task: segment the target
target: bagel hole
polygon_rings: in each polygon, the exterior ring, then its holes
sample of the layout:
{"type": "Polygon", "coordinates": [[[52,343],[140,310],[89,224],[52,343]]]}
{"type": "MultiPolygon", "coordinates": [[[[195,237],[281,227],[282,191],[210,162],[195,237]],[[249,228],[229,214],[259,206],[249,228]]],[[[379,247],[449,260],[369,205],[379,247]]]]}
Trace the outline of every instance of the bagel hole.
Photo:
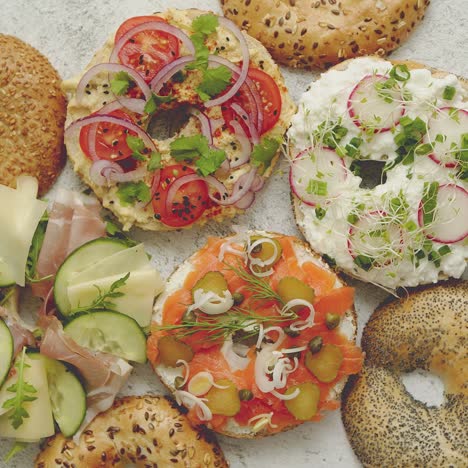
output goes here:
{"type": "Polygon", "coordinates": [[[441,379],[437,376],[427,371],[420,369],[416,369],[415,371],[401,375],[401,380],[405,388],[413,398],[429,407],[441,407],[444,403],[444,385],[441,379]]]}
{"type": "Polygon", "coordinates": [[[149,122],[147,131],[152,138],[156,140],[165,140],[173,137],[179,133],[187,124],[190,117],[188,105],[181,105],[174,109],[164,110],[166,111],[154,114],[149,122]]]}
{"type": "Polygon", "coordinates": [[[359,187],[366,189],[372,189],[386,182],[386,172],[384,172],[384,168],[386,164],[386,161],[363,160],[356,160],[352,162],[351,167],[352,172],[359,176],[362,180],[359,187]]]}

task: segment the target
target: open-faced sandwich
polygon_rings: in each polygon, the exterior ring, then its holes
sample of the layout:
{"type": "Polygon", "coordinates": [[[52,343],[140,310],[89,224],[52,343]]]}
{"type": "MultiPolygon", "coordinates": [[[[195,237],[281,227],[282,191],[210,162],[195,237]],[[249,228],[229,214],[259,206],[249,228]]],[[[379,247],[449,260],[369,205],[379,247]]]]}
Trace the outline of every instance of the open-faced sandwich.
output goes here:
{"type": "Polygon", "coordinates": [[[125,230],[134,225],[149,230],[165,230],[190,227],[196,223],[202,224],[211,218],[221,220],[249,207],[271,172],[278,156],[281,143],[295,109],[278,68],[264,47],[256,40],[243,33],[230,20],[193,9],[189,10],[169,10],[164,13],[127,19],[96,54],[85,73],[64,85],[71,97],[68,109],[66,140],[67,151],[76,171],[123,224],[125,230]]]}
{"type": "Polygon", "coordinates": [[[394,63],[374,57],[367,57],[347,61],[323,74],[303,96],[289,132],[291,156],[290,178],[296,221],[312,248],[325,255],[342,270],[365,281],[389,288],[436,282],[442,278],[461,276],[466,268],[468,225],[468,89],[465,80],[454,75],[429,69],[414,63],[394,63]]]}
{"type": "Polygon", "coordinates": [[[324,410],[338,409],[340,392],[349,375],[359,371],[362,363],[362,353],[355,345],[356,320],[353,305],[353,288],[348,287],[303,243],[294,237],[260,232],[248,232],[225,238],[211,238],[205,246],[182,264],[169,279],[166,290],[156,302],[151,336],[148,341],[148,356],[156,372],[178,401],[189,409],[188,415],[193,424],[205,424],[218,432],[235,437],[255,437],[280,432],[309,420],[321,420],[324,410]]]}

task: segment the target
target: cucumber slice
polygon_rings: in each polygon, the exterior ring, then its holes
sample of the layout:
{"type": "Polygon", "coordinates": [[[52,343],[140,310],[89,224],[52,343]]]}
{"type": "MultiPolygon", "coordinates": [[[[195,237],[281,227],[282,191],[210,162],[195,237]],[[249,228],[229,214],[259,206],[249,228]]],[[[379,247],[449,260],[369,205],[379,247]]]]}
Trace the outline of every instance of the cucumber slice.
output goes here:
{"type": "Polygon", "coordinates": [[[146,337],[143,331],[135,320],[121,313],[109,311],[101,311],[82,315],[72,320],[65,326],[64,331],[76,341],[80,345],[96,351],[106,352],[134,362],[142,363],[146,363],[146,337]]]}
{"type": "Polygon", "coordinates": [[[58,360],[52,359],[38,353],[28,353],[29,357],[34,360],[41,360],[44,364],[47,376],[50,397],[53,415],[56,422],[60,430],[65,437],[71,437],[78,431],[85,417],[87,408],[86,403],[86,393],[78,377],[65,365],[58,360]]]}
{"type": "Polygon", "coordinates": [[[9,372],[11,366],[13,355],[14,349],[14,345],[13,338],[9,329],[5,323],[1,318],[0,321],[0,389],[9,372]]]}
{"type": "Polygon", "coordinates": [[[68,256],[57,272],[54,284],[54,299],[59,312],[66,317],[70,311],[70,303],[68,299],[67,290],[70,281],[73,276],[82,271],[97,263],[102,259],[120,251],[124,250],[128,248],[126,244],[116,239],[104,238],[99,238],[85,244],[74,251],[68,256]]]}
{"type": "Polygon", "coordinates": [[[6,287],[15,284],[15,281],[13,273],[10,267],[4,260],[0,259],[0,287],[6,287]]]}

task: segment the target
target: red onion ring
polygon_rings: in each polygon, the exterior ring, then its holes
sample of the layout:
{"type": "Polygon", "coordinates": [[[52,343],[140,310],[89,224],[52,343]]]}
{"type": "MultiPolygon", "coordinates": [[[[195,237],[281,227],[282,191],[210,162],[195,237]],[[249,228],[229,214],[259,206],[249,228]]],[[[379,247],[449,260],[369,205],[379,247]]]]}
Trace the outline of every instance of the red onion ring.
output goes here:
{"type": "Polygon", "coordinates": [[[82,118],[75,121],[71,124],[69,126],[65,131],[66,134],[70,135],[70,133],[83,127],[91,124],[104,122],[105,123],[110,123],[119,125],[127,129],[136,133],[143,141],[147,147],[151,149],[151,151],[157,152],[157,149],[153,141],[149,135],[137,125],[131,122],[115,117],[107,115],[102,115],[93,115],[82,118]]]}
{"type": "Polygon", "coordinates": [[[164,22],[154,21],[150,21],[138,25],[128,31],[119,39],[115,45],[110,57],[110,62],[114,63],[118,61],[118,55],[123,46],[134,36],[139,33],[145,31],[157,31],[164,32],[173,36],[180,40],[188,50],[191,55],[195,54],[195,48],[191,40],[188,35],[178,28],[164,22]]]}
{"type": "Polygon", "coordinates": [[[251,189],[252,192],[256,192],[260,191],[263,187],[265,183],[265,178],[257,174],[252,184],[251,189]]]}
{"type": "Polygon", "coordinates": [[[259,137],[257,129],[253,124],[252,120],[244,109],[240,105],[236,103],[232,103],[230,107],[245,123],[249,130],[253,144],[259,144],[259,137]]]}
{"type": "Polygon", "coordinates": [[[241,153],[239,157],[235,161],[231,162],[231,168],[235,168],[240,166],[248,162],[252,151],[252,147],[250,141],[240,123],[234,120],[230,121],[230,125],[234,128],[236,136],[241,147],[241,153]]]}
{"type": "Polygon", "coordinates": [[[202,180],[206,180],[197,174],[188,174],[177,179],[171,184],[167,194],[166,203],[166,212],[171,213],[173,201],[177,193],[182,186],[191,182],[202,180]]]}
{"type": "Polygon", "coordinates": [[[255,199],[255,194],[253,191],[249,191],[248,193],[237,202],[235,203],[235,207],[239,208],[240,209],[246,209],[250,207],[253,203],[255,199]]]}
{"type": "Polygon", "coordinates": [[[95,75],[106,71],[111,73],[124,72],[128,74],[131,78],[139,87],[143,93],[147,101],[151,96],[151,90],[139,73],[133,69],[124,65],[113,63],[102,63],[91,67],[82,77],[77,87],[76,96],[77,101],[80,102],[84,97],[87,85],[95,75]]]}
{"type": "Polygon", "coordinates": [[[121,166],[114,162],[102,159],[95,161],[90,168],[89,175],[92,182],[99,186],[109,185],[109,183],[111,180],[111,176],[114,172],[116,174],[125,172],[124,171],[121,166]]]}
{"type": "Polygon", "coordinates": [[[144,99],[131,98],[121,97],[117,97],[117,101],[121,104],[120,108],[124,108],[136,114],[140,114],[141,115],[145,114],[145,110],[144,110],[146,103],[144,99]]]}
{"type": "Polygon", "coordinates": [[[239,90],[246,80],[250,61],[250,54],[246,40],[240,29],[231,21],[223,17],[219,17],[219,24],[233,33],[238,40],[240,45],[240,49],[242,56],[242,65],[241,72],[238,79],[227,93],[210,100],[204,104],[207,108],[222,104],[232,98],[239,90]]]}
{"type": "Polygon", "coordinates": [[[195,58],[192,54],[188,56],[184,56],[170,63],[161,69],[152,80],[149,85],[152,91],[157,95],[165,83],[171,79],[175,74],[184,69],[187,65],[195,60],[195,58]]]}
{"type": "Polygon", "coordinates": [[[153,176],[152,184],[150,189],[151,193],[151,198],[153,198],[159,187],[161,175],[161,170],[156,170],[153,176]]]}
{"type": "Polygon", "coordinates": [[[199,120],[201,126],[202,134],[207,138],[209,145],[213,145],[213,138],[211,122],[207,115],[198,109],[192,107],[189,109],[189,113],[194,116],[199,120]]]}
{"type": "Polygon", "coordinates": [[[225,206],[235,204],[249,192],[254,181],[257,169],[253,168],[247,173],[242,175],[236,182],[233,188],[231,195],[227,198],[227,191],[224,185],[213,176],[209,176],[203,179],[215,188],[221,194],[221,199],[218,199],[209,193],[210,199],[218,204],[225,206]]]}

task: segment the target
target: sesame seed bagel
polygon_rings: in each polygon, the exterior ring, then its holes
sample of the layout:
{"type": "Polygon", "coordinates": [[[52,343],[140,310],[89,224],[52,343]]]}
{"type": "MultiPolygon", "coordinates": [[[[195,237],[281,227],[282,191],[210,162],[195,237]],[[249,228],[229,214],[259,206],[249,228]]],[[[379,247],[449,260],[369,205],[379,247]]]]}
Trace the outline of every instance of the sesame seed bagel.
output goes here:
{"type": "Polygon", "coordinates": [[[33,47],[13,36],[0,34],[0,163],[0,184],[14,187],[17,176],[22,174],[31,175],[39,180],[39,195],[46,193],[57,177],[65,161],[63,142],[63,126],[65,121],[66,101],[60,87],[61,79],[56,71],[45,57],[33,47]]]}
{"type": "Polygon", "coordinates": [[[60,434],[47,440],[35,461],[36,468],[46,468],[59,466],[94,467],[123,467],[129,465],[143,467],[164,467],[178,464],[187,468],[212,467],[220,468],[229,466],[213,435],[206,431],[198,431],[192,428],[178,406],[166,397],[150,395],[129,396],[116,400],[111,408],[98,416],[81,436],[78,445],[60,434]]]}
{"type": "MultiPolygon", "coordinates": [[[[163,168],[183,163],[191,170],[197,171],[194,161],[177,158],[172,154],[171,144],[180,137],[200,137],[203,129],[195,115],[189,115],[187,108],[200,110],[218,129],[212,131],[213,147],[226,153],[227,159],[233,167],[228,170],[221,168],[212,174],[225,186],[228,193],[232,193],[237,180],[256,168],[249,160],[243,164],[235,165],[246,146],[229,127],[230,123],[224,120],[224,110],[220,104],[206,109],[195,90],[200,80],[201,71],[186,72],[184,68],[180,71],[188,75],[182,82],[170,84],[174,98],[168,106],[172,107],[158,109],[154,116],[160,119],[182,119],[183,125],[170,135],[151,134],[149,130],[151,118],[147,115],[139,115],[135,120],[142,129],[147,130],[160,155],[163,168]],[[174,117],[174,113],[164,113],[178,109],[182,112],[174,117]]],[[[98,185],[90,175],[90,169],[93,161],[86,155],[80,142],[80,131],[64,135],[67,151],[75,171],[93,190],[104,206],[115,215],[127,230],[134,226],[153,231],[165,231],[202,225],[211,220],[219,222],[245,211],[234,204],[219,204],[209,199],[197,202],[205,206],[203,213],[192,222],[174,226],[164,222],[160,212],[154,210],[151,203],[130,203],[121,201],[118,190],[122,184],[114,183],[98,185]]],[[[82,100],[78,101],[76,95],[78,84],[83,75],[93,66],[109,62],[115,44],[114,33],[96,54],[81,76],[68,80],[64,84],[64,89],[70,96],[66,126],[79,119],[89,116],[116,99],[109,87],[109,74],[105,72],[95,76],[90,83],[82,100]]],[[[275,125],[262,132],[261,139],[274,139],[281,142],[296,108],[288,92],[279,68],[261,43],[243,32],[250,55],[250,66],[269,75],[276,85],[281,99],[281,110],[275,125]]],[[[238,66],[242,60],[239,42],[232,32],[220,24],[205,43],[211,53],[238,66]]],[[[193,34],[192,24],[195,19],[209,13],[195,9],[183,10],[170,9],[156,16],[188,35],[193,34]]],[[[281,144],[270,164],[261,175],[264,180],[271,175],[280,153],[281,144]]],[[[148,171],[137,181],[146,183],[148,188],[152,187],[154,172],[148,171]]],[[[184,217],[184,209],[188,210],[193,203],[188,203],[179,209],[173,208],[172,212],[184,217]]],[[[189,53],[181,42],[180,49],[181,58],[188,57],[189,53]]],[[[162,181],[156,197],[164,190],[162,181]]],[[[123,161],[132,161],[131,157],[123,161]]]]}
{"type": "Polygon", "coordinates": [[[468,359],[466,341],[468,330],[468,282],[452,281],[435,286],[416,289],[402,300],[393,300],[380,306],[371,317],[363,332],[362,347],[366,357],[362,373],[350,379],[343,394],[342,417],[350,442],[357,456],[365,467],[449,466],[465,466],[468,455],[466,441],[468,436],[466,415],[468,406],[468,359]],[[400,375],[421,368],[440,377],[445,385],[445,401],[441,407],[429,407],[413,398],[406,390],[400,379],[400,375]]]}
{"type": "Polygon", "coordinates": [[[278,62],[288,66],[300,68],[327,68],[348,58],[373,54],[383,56],[392,51],[405,41],[413,29],[423,18],[430,0],[361,0],[357,3],[353,0],[336,1],[332,0],[290,0],[286,1],[272,0],[221,0],[225,15],[263,43],[278,62]]]}
{"type": "MultiPolygon", "coordinates": [[[[206,426],[216,432],[229,437],[251,439],[269,436],[292,429],[303,423],[303,420],[295,419],[289,424],[279,429],[264,427],[258,430],[254,428],[254,424],[241,424],[233,417],[228,417],[224,425],[214,427],[210,421],[205,422],[206,426]]],[[[153,327],[164,324],[164,310],[166,302],[183,286],[188,277],[196,272],[195,264],[198,251],[177,268],[168,280],[166,289],[157,300],[155,304],[153,318],[153,327]]],[[[322,269],[333,274],[335,279],[333,289],[346,288],[346,284],[339,276],[332,273],[327,264],[316,254],[310,248],[306,243],[296,238],[289,238],[292,242],[294,252],[300,263],[310,262],[322,269]]],[[[152,358],[153,344],[151,336],[148,342],[148,356],[155,372],[171,393],[176,394],[175,380],[184,376],[183,367],[171,367],[160,362],[155,362],[152,358]]],[[[353,304],[344,313],[336,331],[353,345],[356,339],[357,325],[357,318],[355,309],[353,304]]],[[[335,401],[339,400],[342,390],[349,376],[343,375],[334,380],[330,385],[328,399],[335,401]]],[[[270,238],[287,237],[276,233],[260,231],[249,231],[242,234],[246,239],[250,236],[258,236],[270,238]]],[[[217,375],[217,369],[208,365],[204,370],[217,375]]],[[[210,267],[210,271],[221,271],[216,269],[210,267]]],[[[215,364],[211,359],[208,364],[215,364]]],[[[228,237],[224,241],[228,241],[232,238],[228,237]]]]}
{"type": "MultiPolygon", "coordinates": [[[[450,277],[459,278],[465,271],[468,249],[462,237],[434,237],[420,216],[427,185],[437,183],[438,187],[453,186],[466,198],[468,185],[460,164],[455,160],[446,164],[434,160],[432,155],[415,153],[416,147],[428,142],[437,146],[427,126],[437,115],[436,110],[452,107],[464,115],[468,115],[468,81],[464,78],[411,61],[390,61],[374,56],[348,60],[335,66],[320,76],[303,95],[289,131],[289,150],[291,162],[308,151],[330,151],[338,163],[329,173],[333,174],[328,183],[336,183],[335,177],[343,177],[337,190],[308,202],[304,197],[311,195],[297,190],[298,178],[291,173],[292,204],[297,225],[314,250],[332,259],[338,269],[353,277],[391,290],[433,283],[450,277]],[[378,75],[384,79],[396,67],[407,67],[410,77],[406,86],[411,98],[404,102],[404,115],[382,131],[367,132],[353,120],[350,109],[351,96],[364,80],[378,75]],[[386,226],[397,228],[400,233],[388,245],[395,247],[391,252],[385,247],[374,247],[367,237],[362,243],[354,232],[367,234],[365,229],[360,231],[359,222],[369,214],[372,226],[383,226],[385,218],[392,219],[386,226]],[[418,136],[419,140],[413,145],[413,159],[403,162],[400,153],[404,146],[399,146],[395,137],[404,135],[402,119],[413,120],[420,119],[426,127],[418,136]],[[327,132],[320,130],[324,125],[328,129],[336,125],[345,130],[337,148],[330,148],[324,141],[327,132]],[[345,153],[338,157],[338,149],[347,150],[357,138],[358,150],[352,155],[345,153]],[[358,262],[360,254],[366,255],[372,261],[365,266],[358,262]],[[450,100],[444,98],[444,92],[453,88],[454,94],[450,100]],[[379,166],[374,174],[366,173],[365,168],[379,166]],[[362,163],[362,174],[354,170],[355,163],[362,163]],[[411,254],[420,250],[425,255],[417,258],[411,254]],[[396,200],[401,209],[397,215],[394,210],[396,200]],[[447,255],[437,256],[440,249],[447,255]]],[[[454,232],[459,227],[468,232],[468,218],[463,211],[454,210],[451,214],[454,232]]],[[[443,201],[438,202],[436,220],[444,211],[443,201]]],[[[463,122],[456,129],[461,138],[464,131],[463,122]]],[[[311,174],[310,179],[319,179],[311,174]]]]}

